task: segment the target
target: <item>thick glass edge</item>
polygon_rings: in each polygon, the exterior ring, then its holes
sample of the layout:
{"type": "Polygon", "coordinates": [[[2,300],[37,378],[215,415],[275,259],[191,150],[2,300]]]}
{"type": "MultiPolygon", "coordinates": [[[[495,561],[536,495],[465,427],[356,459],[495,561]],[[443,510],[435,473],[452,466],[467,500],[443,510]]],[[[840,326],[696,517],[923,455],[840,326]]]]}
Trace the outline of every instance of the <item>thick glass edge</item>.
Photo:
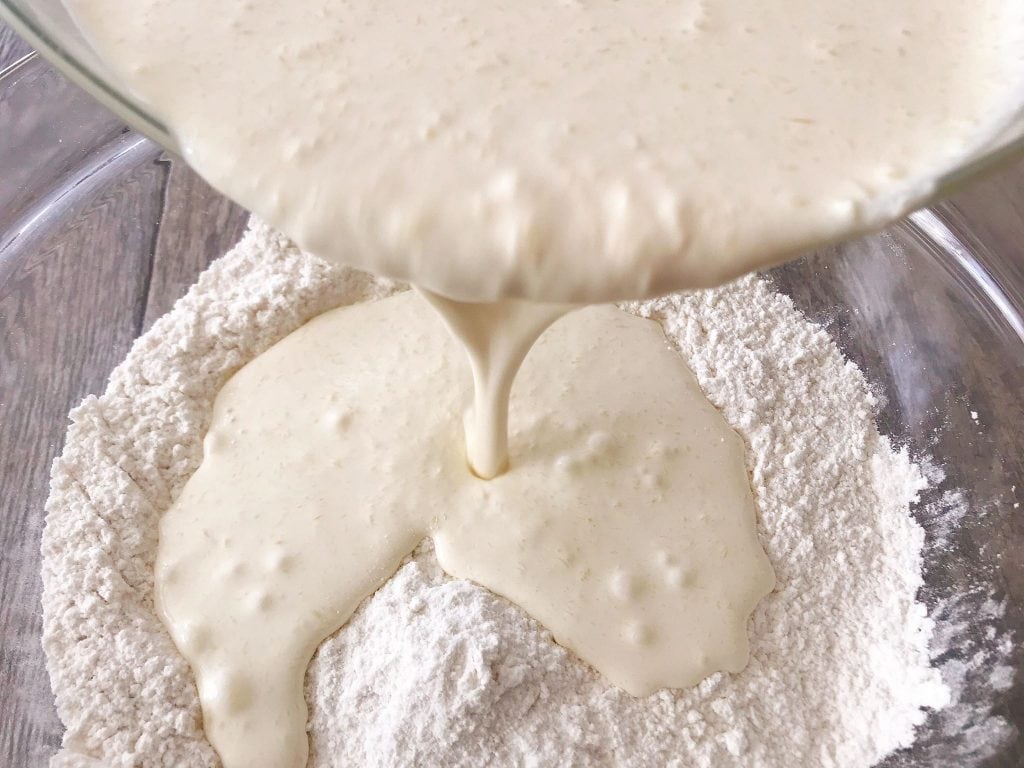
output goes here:
{"type": "Polygon", "coordinates": [[[946,258],[943,265],[947,270],[955,270],[967,278],[967,285],[997,316],[1019,342],[1024,345],[1024,264],[1018,263],[1008,254],[996,254],[971,231],[970,223],[952,202],[941,202],[930,207],[917,210],[896,225],[911,230],[920,239],[940,251],[946,258]]]}
{"type": "Polygon", "coordinates": [[[177,144],[163,124],[137,103],[116,88],[77,58],[31,18],[22,12],[16,5],[0,0],[0,19],[6,22],[34,48],[73,82],[87,92],[115,114],[138,131],[171,150],[177,152],[177,144]]]}

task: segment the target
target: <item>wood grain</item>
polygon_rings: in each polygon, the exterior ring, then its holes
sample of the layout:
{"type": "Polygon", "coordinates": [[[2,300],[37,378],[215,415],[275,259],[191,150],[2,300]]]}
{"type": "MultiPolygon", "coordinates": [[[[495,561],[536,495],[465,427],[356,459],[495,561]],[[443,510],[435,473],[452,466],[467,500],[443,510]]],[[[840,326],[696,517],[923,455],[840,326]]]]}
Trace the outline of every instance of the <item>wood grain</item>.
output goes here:
{"type": "Polygon", "coordinates": [[[140,333],[147,330],[155,320],[168,311],[176,300],[195,282],[196,277],[212,260],[226,252],[241,236],[249,214],[213,190],[181,161],[166,155],[160,162],[168,168],[164,204],[158,224],[150,282],[147,288],[145,309],[139,328],[140,333]]]}
{"type": "Polygon", "coordinates": [[[10,64],[20,59],[31,51],[31,47],[12,30],[0,21],[0,71],[10,64]]]}
{"type": "Polygon", "coordinates": [[[153,240],[163,203],[164,167],[152,166],[141,168],[78,215],[67,230],[56,234],[56,242],[48,242],[9,279],[0,301],[0,399],[4,404],[0,424],[0,477],[4,478],[0,507],[0,540],[9,542],[0,564],[0,582],[4,590],[0,625],[3,629],[3,652],[0,662],[0,753],[9,757],[9,766],[43,766],[58,744],[61,727],[52,709],[40,710],[40,694],[49,687],[39,643],[40,623],[39,539],[50,464],[61,448],[68,410],[88,394],[102,391],[109,371],[123,358],[139,330],[138,321],[144,311],[153,240]],[[83,269],[83,251],[88,253],[88,268],[83,269]]]}
{"type": "MultiPolygon", "coordinates": [[[[41,647],[39,546],[50,464],[62,447],[68,411],[87,394],[101,392],[112,368],[122,360],[133,340],[178,298],[212,259],[224,252],[239,236],[248,214],[216,194],[181,162],[165,158],[138,168],[81,207],[68,208],[59,229],[24,258],[0,265],[0,452],[0,542],[4,542],[0,572],[0,767],[15,768],[45,766],[58,748],[63,730],[54,708],[41,647]]],[[[75,137],[97,132],[80,128],[106,119],[89,100],[77,99],[67,115],[77,129],[67,132],[75,137]]],[[[0,26],[0,69],[22,57],[28,49],[0,26]]],[[[68,96],[66,86],[54,87],[55,74],[29,80],[39,86],[41,99],[68,96]]],[[[57,169],[87,157],[65,143],[54,163],[57,169]]],[[[57,125],[51,135],[26,145],[31,153],[57,141],[63,130],[57,125]]],[[[19,188],[32,187],[33,180],[19,171],[15,176],[19,188]]],[[[34,117],[17,128],[38,137],[34,117]]],[[[10,155],[3,167],[12,172],[10,155]]]]}

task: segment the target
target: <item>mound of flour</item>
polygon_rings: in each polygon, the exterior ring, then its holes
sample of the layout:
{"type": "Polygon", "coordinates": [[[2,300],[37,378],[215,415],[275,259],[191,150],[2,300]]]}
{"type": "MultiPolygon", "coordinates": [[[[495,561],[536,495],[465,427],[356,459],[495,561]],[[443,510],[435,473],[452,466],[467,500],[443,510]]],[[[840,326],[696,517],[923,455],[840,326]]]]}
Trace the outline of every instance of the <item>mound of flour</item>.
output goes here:
{"type": "MultiPolygon", "coordinates": [[[[828,336],[764,283],[749,277],[723,289],[676,296],[626,307],[660,321],[710,397],[745,440],[762,541],[776,571],[779,586],[757,608],[750,625],[752,660],[742,674],[717,674],[691,690],[635,699],[611,687],[515,606],[475,585],[442,574],[426,541],[340,631],[321,645],[307,676],[313,766],[780,766],[867,766],[909,742],[927,707],[942,707],[949,696],[929,658],[930,621],[914,597],[921,582],[923,534],[908,512],[925,482],[916,466],[874,428],[874,399],[859,369],[845,361],[828,336]]],[[[215,394],[234,371],[305,321],[330,307],[387,295],[398,287],[305,256],[274,232],[255,221],[241,242],[203,274],[191,291],[134,346],[101,397],[90,397],[72,413],[66,448],[54,465],[43,545],[44,644],[59,712],[68,730],[54,766],[214,766],[219,762],[203,735],[197,695],[188,669],[153,610],[153,575],[157,522],[198,465],[215,394]]]]}

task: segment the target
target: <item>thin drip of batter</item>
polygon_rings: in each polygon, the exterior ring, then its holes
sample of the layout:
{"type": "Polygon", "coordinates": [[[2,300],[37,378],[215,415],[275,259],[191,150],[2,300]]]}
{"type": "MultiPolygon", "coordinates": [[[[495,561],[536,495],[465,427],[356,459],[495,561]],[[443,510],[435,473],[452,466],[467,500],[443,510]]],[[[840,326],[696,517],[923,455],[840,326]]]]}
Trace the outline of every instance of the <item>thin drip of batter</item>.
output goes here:
{"type": "Polygon", "coordinates": [[[524,359],[539,336],[557,319],[572,309],[571,305],[545,304],[513,299],[496,302],[475,303],[459,302],[422,290],[423,295],[441,315],[449,329],[467,352],[472,372],[474,389],[473,405],[466,415],[465,438],[468,463],[476,475],[484,479],[491,479],[506,470],[508,463],[508,401],[515,377],[524,359]]]}

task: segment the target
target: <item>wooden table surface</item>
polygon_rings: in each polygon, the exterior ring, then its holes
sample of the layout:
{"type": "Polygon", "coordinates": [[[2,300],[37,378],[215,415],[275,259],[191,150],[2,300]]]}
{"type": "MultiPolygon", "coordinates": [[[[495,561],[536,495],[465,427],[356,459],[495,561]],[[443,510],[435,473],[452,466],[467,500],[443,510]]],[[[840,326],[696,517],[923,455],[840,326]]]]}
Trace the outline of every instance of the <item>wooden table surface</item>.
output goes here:
{"type": "MultiPolygon", "coordinates": [[[[11,290],[0,291],[0,455],[0,532],[17,530],[23,544],[19,550],[0,553],[0,587],[22,605],[39,606],[38,535],[50,464],[61,448],[68,412],[85,394],[101,392],[111,369],[123,359],[132,341],[180,297],[202,269],[240,236],[247,214],[217,195],[177,160],[168,158],[135,170],[141,183],[122,185],[117,197],[101,199],[88,219],[89,230],[77,234],[79,242],[96,242],[96,229],[110,232],[106,246],[89,270],[78,269],[75,233],[62,240],[59,251],[47,250],[11,290]],[[66,317],[88,318],[88,322],[75,328],[75,344],[67,343],[66,317]],[[38,312],[42,292],[60,309],[59,317],[38,312]],[[191,227],[182,217],[202,216],[203,227],[191,227]],[[192,230],[205,232],[202,241],[183,241],[192,230]]],[[[42,767],[58,747],[62,728],[51,705],[40,714],[38,698],[50,691],[39,644],[40,618],[38,609],[31,610],[32,621],[17,623],[0,614],[0,765],[15,768],[42,767]]],[[[1024,163],[1019,163],[956,197],[957,206],[970,218],[975,232],[996,250],[1021,253],[1015,234],[1024,231],[1024,163]]],[[[28,52],[28,47],[0,24],[0,69],[28,52]]]]}
{"type": "MultiPolygon", "coordinates": [[[[42,768],[59,747],[63,728],[53,707],[41,646],[39,539],[50,465],[62,447],[68,411],[87,394],[101,392],[111,370],[124,358],[132,341],[173,305],[206,266],[238,240],[249,214],[220,197],[177,159],[163,158],[132,171],[128,181],[77,219],[75,228],[56,243],[41,242],[37,257],[6,282],[0,278],[0,541],[19,541],[19,546],[0,553],[0,768],[42,768]],[[181,242],[178,232],[207,232],[204,241],[181,242]],[[82,269],[82,251],[90,252],[88,269],[82,269]],[[181,217],[202,217],[195,228],[181,217]]],[[[0,70],[29,53],[31,48],[0,24],[0,70]]],[[[5,169],[0,169],[0,200],[4,194],[5,169]]],[[[0,121],[0,142],[5,128],[0,121]]]]}

